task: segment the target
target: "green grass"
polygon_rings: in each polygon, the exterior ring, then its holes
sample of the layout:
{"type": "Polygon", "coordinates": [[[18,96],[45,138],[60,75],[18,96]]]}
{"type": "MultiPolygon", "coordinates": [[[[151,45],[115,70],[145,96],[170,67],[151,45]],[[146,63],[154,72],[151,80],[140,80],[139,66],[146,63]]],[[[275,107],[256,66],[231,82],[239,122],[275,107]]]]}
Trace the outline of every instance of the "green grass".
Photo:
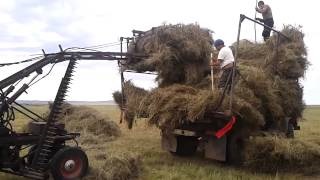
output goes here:
{"type": "MultiPolygon", "coordinates": [[[[161,149],[160,140],[160,131],[156,128],[147,126],[144,120],[139,120],[134,126],[132,130],[128,130],[125,124],[121,124],[122,136],[115,141],[107,142],[105,150],[108,154],[120,154],[128,152],[139,155],[142,159],[142,171],[139,176],[139,179],[143,180],[158,179],[175,180],[186,179],[201,179],[205,180],[214,179],[272,179],[318,179],[320,177],[310,176],[309,177],[298,174],[284,174],[280,173],[276,174],[261,174],[247,171],[241,168],[231,167],[215,161],[205,159],[199,154],[190,158],[184,158],[173,156],[169,153],[161,149]]],[[[320,114],[320,106],[311,106],[306,109],[304,115],[304,120],[300,123],[301,131],[296,131],[296,138],[317,143],[320,143],[319,136],[320,138],[320,124],[318,121],[320,114]]],[[[100,111],[103,115],[107,115],[114,121],[119,122],[119,111],[116,106],[90,106],[100,111]]],[[[16,127],[21,128],[26,123],[18,113],[17,116],[17,121],[14,123],[16,127]]],[[[0,179],[7,179],[11,180],[16,179],[25,179],[8,175],[0,174],[0,179]]],[[[48,107],[40,106],[32,106],[33,109],[41,113],[46,111],[48,107]]]]}
{"type": "Polygon", "coordinates": [[[297,137],[299,139],[301,139],[307,141],[311,141],[316,143],[320,145],[320,124],[319,120],[320,116],[320,106],[309,106],[304,112],[303,118],[302,122],[300,122],[301,129],[300,131],[296,131],[297,137]]]}

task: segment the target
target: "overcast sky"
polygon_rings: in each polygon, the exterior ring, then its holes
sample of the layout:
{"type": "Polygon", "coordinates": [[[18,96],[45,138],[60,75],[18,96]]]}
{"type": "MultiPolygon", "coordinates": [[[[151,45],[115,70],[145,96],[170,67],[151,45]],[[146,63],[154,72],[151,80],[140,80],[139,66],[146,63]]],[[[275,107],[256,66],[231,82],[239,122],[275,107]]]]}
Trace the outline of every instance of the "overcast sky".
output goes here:
{"type": "MultiPolygon", "coordinates": [[[[49,1],[39,0],[0,0],[0,63],[17,61],[32,57],[32,55],[41,53],[41,48],[48,52],[57,52],[59,43],[65,48],[72,47],[82,47],[117,42],[121,36],[132,36],[131,29],[148,30],[152,27],[167,23],[198,23],[203,27],[209,28],[215,32],[214,37],[224,39],[226,44],[229,45],[236,41],[237,30],[240,12],[250,17],[255,17],[255,0],[199,0],[195,1],[181,0],[163,0],[159,1],[145,0],[66,0],[53,0],[49,1]]],[[[319,26],[315,21],[318,10],[315,0],[303,1],[281,0],[268,0],[264,2],[272,7],[276,29],[281,30],[284,24],[302,25],[305,35],[305,42],[308,49],[308,58],[312,65],[307,72],[306,78],[302,81],[305,93],[304,98],[307,104],[320,104],[320,87],[319,83],[320,75],[320,62],[315,55],[320,41],[319,35],[320,31],[319,26]]],[[[120,80],[116,62],[86,61],[80,61],[67,100],[82,100],[103,101],[112,99],[112,92],[120,88],[120,80]]],[[[30,88],[27,95],[23,95],[20,99],[37,100],[53,100],[67,63],[61,63],[55,66],[51,74],[46,78],[30,88]]],[[[125,79],[132,79],[135,84],[147,88],[155,87],[154,76],[148,75],[131,74],[127,73],[125,79]]],[[[254,40],[254,26],[252,22],[246,20],[242,25],[241,39],[254,40]]],[[[6,67],[0,67],[0,80],[24,67],[24,65],[6,67]]],[[[257,27],[257,40],[262,41],[261,33],[262,28],[257,27]]],[[[117,51],[119,46],[101,49],[105,51],[117,51]]],[[[48,72],[49,67],[43,69],[48,72]]]]}

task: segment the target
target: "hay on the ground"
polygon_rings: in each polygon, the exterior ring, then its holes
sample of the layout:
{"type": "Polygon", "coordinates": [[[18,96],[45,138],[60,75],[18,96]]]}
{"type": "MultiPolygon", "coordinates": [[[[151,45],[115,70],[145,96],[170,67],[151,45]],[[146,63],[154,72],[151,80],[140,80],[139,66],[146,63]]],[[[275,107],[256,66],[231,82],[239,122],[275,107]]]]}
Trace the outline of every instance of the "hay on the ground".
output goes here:
{"type": "Polygon", "coordinates": [[[89,174],[84,178],[89,180],[94,179],[103,179],[126,180],[137,178],[141,171],[142,163],[140,158],[138,155],[130,154],[115,154],[108,152],[108,142],[112,140],[116,140],[116,137],[120,136],[121,132],[119,127],[114,121],[110,120],[106,117],[104,117],[97,111],[91,108],[83,106],[79,107],[71,107],[69,113],[65,115],[63,119],[65,120],[66,124],[66,128],[72,130],[83,133],[81,134],[79,142],[81,146],[86,152],[90,161],[90,165],[89,174]]]}
{"type": "Polygon", "coordinates": [[[265,137],[256,137],[247,141],[246,148],[244,152],[245,158],[244,165],[255,171],[266,172],[283,172],[312,174],[320,172],[320,146],[316,144],[299,140],[293,139],[287,139],[275,136],[269,136],[265,137]]]}
{"type": "Polygon", "coordinates": [[[100,154],[96,154],[94,158],[97,162],[98,160],[100,165],[101,166],[97,167],[90,168],[90,174],[86,177],[83,179],[89,180],[98,179],[123,180],[127,180],[137,178],[142,169],[141,166],[142,162],[140,156],[135,155],[131,154],[116,155],[100,154]]]}
{"type": "MultiPolygon", "coordinates": [[[[68,103],[63,103],[61,108],[60,113],[58,118],[60,122],[64,123],[67,130],[73,132],[80,132],[85,138],[93,136],[102,136],[104,140],[108,139],[112,139],[120,136],[121,132],[119,127],[114,121],[110,120],[108,116],[104,116],[98,111],[90,107],[86,106],[78,106],[72,105],[68,103]]],[[[47,119],[49,115],[49,111],[42,115],[44,119],[47,119]]],[[[49,109],[53,108],[52,107],[52,103],[49,103],[49,109]]]]}
{"type": "MultiPolygon", "coordinates": [[[[61,122],[65,123],[66,129],[70,132],[77,132],[82,135],[77,140],[80,147],[84,150],[88,157],[89,161],[89,172],[83,179],[91,180],[100,179],[104,179],[127,180],[137,178],[142,168],[142,164],[140,156],[131,153],[121,154],[110,152],[108,150],[109,143],[116,140],[121,134],[120,127],[112,120],[110,120],[108,116],[103,116],[99,111],[87,106],[75,106],[64,102],[59,119],[61,122]]],[[[49,113],[47,112],[43,115],[45,120],[49,113]]],[[[75,142],[66,142],[70,145],[73,146],[75,142]]],[[[53,104],[49,104],[49,108],[51,108],[53,104]]]]}
{"type": "Polygon", "coordinates": [[[90,162],[89,174],[83,179],[103,179],[126,180],[138,177],[141,170],[141,160],[139,156],[131,154],[122,154],[118,155],[107,152],[108,142],[114,140],[122,134],[118,125],[107,117],[101,115],[101,113],[92,108],[84,106],[80,106],[64,105],[62,119],[60,120],[65,121],[66,127],[69,131],[80,132],[81,134],[79,141],[80,146],[85,150],[90,162]]]}
{"type": "Polygon", "coordinates": [[[86,106],[68,106],[66,111],[69,111],[61,116],[61,120],[65,123],[66,127],[69,131],[82,132],[83,135],[90,134],[97,136],[102,135],[106,138],[115,137],[116,137],[120,136],[121,132],[119,127],[114,121],[110,120],[106,117],[102,116],[101,113],[94,109],[86,106]]]}

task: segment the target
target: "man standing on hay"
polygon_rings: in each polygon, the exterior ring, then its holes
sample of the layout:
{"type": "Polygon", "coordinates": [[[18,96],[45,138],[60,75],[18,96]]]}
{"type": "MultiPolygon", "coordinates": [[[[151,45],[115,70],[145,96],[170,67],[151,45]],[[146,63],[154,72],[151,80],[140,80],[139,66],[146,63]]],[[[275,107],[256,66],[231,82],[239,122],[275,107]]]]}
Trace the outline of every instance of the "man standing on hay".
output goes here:
{"type": "MultiPolygon", "coordinates": [[[[258,3],[258,7],[256,7],[256,10],[257,12],[262,14],[263,19],[259,18],[256,18],[256,20],[258,20],[262,22],[266,25],[271,28],[273,27],[274,23],[272,12],[272,11],[269,5],[265,4],[264,3],[263,1],[259,1],[258,3]]],[[[264,41],[268,40],[270,36],[271,31],[272,30],[264,26],[264,29],[262,33],[262,35],[264,39],[264,41]]]]}
{"type": "Polygon", "coordinates": [[[219,52],[218,55],[217,61],[215,61],[215,64],[219,64],[223,72],[220,78],[218,88],[224,88],[229,85],[231,84],[231,78],[234,61],[234,57],[232,51],[228,46],[227,48],[224,44],[224,41],[220,39],[218,39],[214,41],[214,45],[219,52]]]}

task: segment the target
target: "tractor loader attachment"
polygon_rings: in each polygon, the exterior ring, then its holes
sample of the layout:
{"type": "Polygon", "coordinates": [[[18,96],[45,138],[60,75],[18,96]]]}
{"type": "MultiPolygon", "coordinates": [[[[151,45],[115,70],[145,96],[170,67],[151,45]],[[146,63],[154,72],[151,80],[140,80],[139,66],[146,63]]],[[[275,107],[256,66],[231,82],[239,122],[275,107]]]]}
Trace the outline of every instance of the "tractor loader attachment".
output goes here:
{"type": "MultiPolygon", "coordinates": [[[[72,140],[76,142],[76,138],[81,135],[78,133],[71,133],[66,130],[63,123],[60,120],[60,115],[62,111],[62,107],[77,63],[82,60],[91,60],[118,61],[119,67],[124,60],[145,58],[147,56],[127,53],[122,52],[79,51],[69,51],[70,49],[63,50],[59,45],[61,51],[57,53],[47,54],[44,53],[42,58],[30,65],[6,78],[0,81],[0,171],[26,177],[33,179],[47,179],[51,176],[55,179],[59,180],[64,179],[78,179],[84,176],[87,172],[89,164],[87,156],[83,150],[77,145],[73,147],[66,145],[66,141],[72,140]],[[68,66],[62,79],[52,106],[50,110],[48,118],[44,118],[16,101],[19,97],[31,87],[35,83],[43,79],[46,75],[39,79],[42,74],[42,68],[51,64],[52,66],[63,61],[69,61],[68,66]],[[15,120],[15,112],[18,112],[32,120],[29,124],[29,130],[25,133],[16,132],[11,122],[15,120]],[[19,86],[20,82],[29,77],[29,81],[19,86]],[[29,149],[28,153],[20,153],[26,149],[29,149]]],[[[7,63],[5,64],[0,64],[0,66],[11,65],[16,63],[7,63]]],[[[28,60],[23,62],[29,62],[28,60]]]]}

